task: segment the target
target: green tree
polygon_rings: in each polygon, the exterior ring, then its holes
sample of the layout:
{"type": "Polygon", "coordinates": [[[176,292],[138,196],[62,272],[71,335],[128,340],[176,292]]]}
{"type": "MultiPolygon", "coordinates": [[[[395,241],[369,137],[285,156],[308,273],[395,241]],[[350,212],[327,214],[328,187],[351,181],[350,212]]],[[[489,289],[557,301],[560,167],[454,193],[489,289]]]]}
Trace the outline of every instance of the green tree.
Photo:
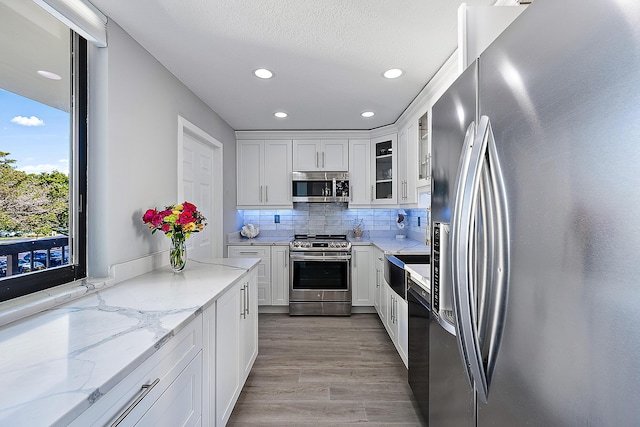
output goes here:
{"type": "Polygon", "coordinates": [[[10,153],[0,151],[0,229],[12,231],[34,232],[44,235],[50,235],[52,231],[68,228],[69,181],[66,175],[57,171],[49,173],[31,174],[16,170],[13,166],[15,160],[9,158],[10,153]]]}

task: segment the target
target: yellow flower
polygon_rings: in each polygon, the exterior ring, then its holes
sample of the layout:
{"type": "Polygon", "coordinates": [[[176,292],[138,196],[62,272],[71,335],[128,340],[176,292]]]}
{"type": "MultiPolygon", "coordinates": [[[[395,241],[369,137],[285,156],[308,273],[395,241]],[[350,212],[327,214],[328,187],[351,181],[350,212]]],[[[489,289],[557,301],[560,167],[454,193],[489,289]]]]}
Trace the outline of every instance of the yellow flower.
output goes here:
{"type": "Polygon", "coordinates": [[[179,204],[175,206],[174,209],[181,212],[183,209],[183,204],[179,204]]]}
{"type": "Polygon", "coordinates": [[[183,226],[183,231],[188,232],[192,231],[196,229],[196,226],[194,222],[189,222],[191,223],[185,224],[183,226]]]}
{"type": "Polygon", "coordinates": [[[202,231],[204,228],[204,224],[200,223],[202,224],[198,224],[198,231],[202,231]]]}
{"type": "Polygon", "coordinates": [[[174,209],[173,211],[172,209],[172,214],[175,215],[180,215],[181,211],[179,210],[174,209]]]}

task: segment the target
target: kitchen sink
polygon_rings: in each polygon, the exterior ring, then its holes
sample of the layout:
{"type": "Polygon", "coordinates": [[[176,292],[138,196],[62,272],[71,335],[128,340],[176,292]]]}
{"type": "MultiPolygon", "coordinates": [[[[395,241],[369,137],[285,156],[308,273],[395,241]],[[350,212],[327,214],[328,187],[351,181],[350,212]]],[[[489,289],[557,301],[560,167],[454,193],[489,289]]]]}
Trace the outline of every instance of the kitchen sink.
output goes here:
{"type": "Polygon", "coordinates": [[[386,255],[385,269],[384,273],[385,279],[388,284],[398,295],[404,299],[406,299],[406,291],[405,272],[404,268],[405,264],[430,264],[430,254],[396,254],[394,255],[386,255]]]}

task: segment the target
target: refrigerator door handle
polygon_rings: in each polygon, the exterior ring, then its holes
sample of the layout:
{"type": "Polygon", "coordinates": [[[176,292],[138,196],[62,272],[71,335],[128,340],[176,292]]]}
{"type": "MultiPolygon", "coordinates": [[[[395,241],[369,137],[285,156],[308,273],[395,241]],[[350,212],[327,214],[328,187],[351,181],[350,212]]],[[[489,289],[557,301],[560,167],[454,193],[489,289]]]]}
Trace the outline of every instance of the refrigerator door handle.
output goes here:
{"type": "Polygon", "coordinates": [[[460,158],[456,181],[456,192],[454,196],[454,203],[451,224],[451,264],[450,268],[451,279],[453,283],[453,307],[456,329],[456,339],[460,356],[465,368],[466,377],[470,387],[473,387],[473,381],[472,372],[470,366],[468,351],[468,344],[460,328],[462,319],[460,306],[456,291],[457,287],[456,279],[458,275],[458,264],[455,255],[460,245],[460,213],[465,182],[465,178],[468,174],[468,172],[476,129],[475,122],[472,122],[467,128],[460,158]]]}
{"type": "Polygon", "coordinates": [[[480,120],[471,152],[468,172],[460,185],[461,191],[458,196],[454,213],[455,235],[452,239],[452,256],[455,309],[461,337],[467,349],[467,360],[480,401],[487,403],[490,380],[498,350],[506,313],[506,295],[508,284],[509,261],[508,232],[505,188],[497,156],[494,138],[488,117],[483,116],[480,120]],[[478,328],[478,314],[476,310],[476,300],[484,301],[484,295],[476,295],[480,285],[474,281],[477,272],[474,253],[478,230],[476,221],[478,210],[479,196],[484,197],[482,214],[487,215],[485,223],[485,243],[490,259],[490,271],[480,276],[491,278],[482,289],[492,298],[488,324],[489,355],[487,367],[484,366],[478,328]],[[482,188],[484,196],[479,195],[482,188]]]}

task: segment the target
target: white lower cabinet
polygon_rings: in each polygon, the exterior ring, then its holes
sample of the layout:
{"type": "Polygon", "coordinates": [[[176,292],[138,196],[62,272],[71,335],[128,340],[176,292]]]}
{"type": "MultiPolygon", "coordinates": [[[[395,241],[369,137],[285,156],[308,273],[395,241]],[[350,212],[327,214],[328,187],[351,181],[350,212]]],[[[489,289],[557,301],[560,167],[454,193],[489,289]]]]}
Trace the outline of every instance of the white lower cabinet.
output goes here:
{"type": "Polygon", "coordinates": [[[382,310],[385,314],[385,319],[381,319],[405,366],[408,366],[408,305],[407,301],[398,295],[385,281],[383,285],[383,297],[382,310]]]}
{"type": "Polygon", "coordinates": [[[396,347],[405,365],[408,366],[408,303],[405,299],[398,298],[397,307],[397,322],[398,330],[396,347]]]}
{"type": "Polygon", "coordinates": [[[260,258],[261,260],[257,267],[257,303],[261,306],[288,306],[289,284],[289,245],[228,245],[228,257],[253,258],[260,258]]]}
{"type": "Polygon", "coordinates": [[[216,307],[215,374],[215,379],[209,379],[210,384],[215,384],[215,415],[216,425],[221,426],[226,424],[257,355],[257,300],[255,293],[257,286],[255,273],[251,273],[246,279],[238,283],[228,290],[217,300],[216,307]]]}
{"type": "Polygon", "coordinates": [[[233,258],[260,258],[261,260],[257,267],[257,297],[258,305],[272,305],[271,269],[271,246],[267,245],[238,245],[236,246],[228,246],[228,257],[233,258]]]}
{"type": "Polygon", "coordinates": [[[144,427],[205,426],[224,426],[228,420],[242,388],[256,359],[258,350],[257,283],[256,270],[252,270],[227,290],[213,303],[140,365],[123,380],[102,396],[88,409],[69,425],[75,427],[98,426],[140,426],[144,427]]]}
{"type": "Polygon", "coordinates": [[[289,302],[288,296],[289,294],[289,277],[290,273],[289,260],[289,246],[271,246],[271,304],[275,306],[288,306],[289,302]]]}
{"type": "Polygon", "coordinates": [[[202,403],[202,316],[198,317],[164,345],[112,389],[96,401],[93,405],[69,425],[76,427],[114,425],[123,426],[197,426],[201,425],[202,403]]]}
{"type": "Polygon", "coordinates": [[[384,289],[383,285],[384,281],[384,254],[380,249],[374,248],[373,256],[374,260],[376,278],[375,276],[374,299],[374,306],[379,316],[383,323],[385,322],[386,316],[382,309],[382,294],[384,289]]]}
{"type": "Polygon", "coordinates": [[[352,248],[351,272],[352,288],[352,306],[370,306],[374,305],[374,291],[375,289],[372,285],[370,274],[372,263],[371,250],[369,246],[354,246],[352,248]]]}

